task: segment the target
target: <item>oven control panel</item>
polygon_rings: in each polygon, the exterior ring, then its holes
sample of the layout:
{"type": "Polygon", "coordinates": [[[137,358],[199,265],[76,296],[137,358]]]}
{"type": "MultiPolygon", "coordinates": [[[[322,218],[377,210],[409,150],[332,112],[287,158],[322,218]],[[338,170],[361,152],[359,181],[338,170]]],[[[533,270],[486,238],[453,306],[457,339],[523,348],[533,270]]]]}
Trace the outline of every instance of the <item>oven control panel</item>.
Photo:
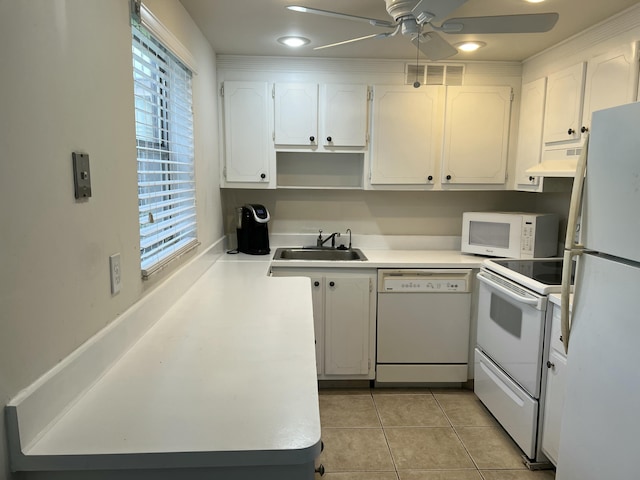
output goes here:
{"type": "Polygon", "coordinates": [[[395,293],[420,293],[424,292],[443,293],[460,293],[470,291],[470,270],[409,270],[405,271],[399,270],[379,270],[378,292],[395,293]]]}

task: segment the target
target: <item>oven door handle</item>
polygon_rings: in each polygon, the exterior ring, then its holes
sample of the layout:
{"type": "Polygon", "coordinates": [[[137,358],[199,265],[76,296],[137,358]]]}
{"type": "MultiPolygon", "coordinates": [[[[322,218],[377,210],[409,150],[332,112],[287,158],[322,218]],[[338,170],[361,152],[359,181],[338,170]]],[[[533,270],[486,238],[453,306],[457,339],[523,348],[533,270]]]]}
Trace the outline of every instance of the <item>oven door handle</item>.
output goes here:
{"type": "Polygon", "coordinates": [[[539,299],[534,297],[528,297],[521,295],[507,287],[497,283],[487,276],[481,272],[477,274],[477,278],[482,282],[499,291],[506,295],[512,299],[527,305],[538,306],[539,302],[539,299]]]}

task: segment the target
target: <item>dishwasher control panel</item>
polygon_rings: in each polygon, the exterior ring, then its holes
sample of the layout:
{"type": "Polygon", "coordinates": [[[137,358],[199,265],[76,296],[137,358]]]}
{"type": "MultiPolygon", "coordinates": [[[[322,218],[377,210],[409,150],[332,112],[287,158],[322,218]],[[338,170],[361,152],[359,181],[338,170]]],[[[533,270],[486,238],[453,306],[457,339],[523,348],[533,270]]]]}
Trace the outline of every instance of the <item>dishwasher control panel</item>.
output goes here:
{"type": "Polygon", "coordinates": [[[458,293],[470,291],[470,286],[471,270],[464,269],[454,270],[447,270],[378,270],[378,291],[384,293],[421,293],[425,292],[444,293],[458,293]]]}

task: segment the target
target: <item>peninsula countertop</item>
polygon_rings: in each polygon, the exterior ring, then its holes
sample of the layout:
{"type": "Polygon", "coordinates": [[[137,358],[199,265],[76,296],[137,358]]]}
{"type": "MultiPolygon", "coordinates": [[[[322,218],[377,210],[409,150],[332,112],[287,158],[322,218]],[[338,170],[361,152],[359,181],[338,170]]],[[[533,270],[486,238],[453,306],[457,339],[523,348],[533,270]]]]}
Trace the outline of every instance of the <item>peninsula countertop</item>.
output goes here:
{"type": "Polygon", "coordinates": [[[132,468],[136,469],[269,465],[312,462],[320,453],[320,426],[317,391],[311,294],[307,280],[299,278],[273,278],[267,276],[268,263],[260,261],[218,262],[212,265],[166,314],[101,378],[31,445],[24,446],[23,453],[28,457],[50,460],[60,470],[66,467],[77,470],[79,462],[90,468],[132,468]]]}

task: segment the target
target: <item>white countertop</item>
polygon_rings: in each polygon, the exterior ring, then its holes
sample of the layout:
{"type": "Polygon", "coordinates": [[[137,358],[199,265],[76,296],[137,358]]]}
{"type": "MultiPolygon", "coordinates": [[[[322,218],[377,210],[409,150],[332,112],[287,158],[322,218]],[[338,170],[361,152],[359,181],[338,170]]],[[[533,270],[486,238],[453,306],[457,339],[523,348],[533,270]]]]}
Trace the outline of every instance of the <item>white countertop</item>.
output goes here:
{"type": "Polygon", "coordinates": [[[275,247],[270,255],[260,256],[223,254],[169,310],[84,394],[30,444],[23,446],[23,453],[44,469],[76,468],[80,464],[94,468],[146,468],[281,464],[312,462],[320,450],[320,425],[317,392],[312,304],[308,277],[268,277],[269,267],[338,268],[479,268],[483,258],[448,250],[394,250],[363,248],[368,261],[271,261],[275,247]]]}
{"type": "Polygon", "coordinates": [[[273,278],[267,276],[268,263],[261,261],[217,261],[187,292],[119,361],[46,432],[31,445],[24,447],[24,453],[30,456],[99,455],[103,456],[128,454],[125,462],[138,468],[152,468],[162,465],[180,466],[237,464],[237,453],[243,453],[241,464],[250,465],[252,461],[277,464],[285,453],[296,462],[295,456],[313,459],[319,454],[320,430],[317,390],[311,292],[306,278],[273,278]]]}
{"type": "MultiPolygon", "coordinates": [[[[271,267],[297,267],[320,268],[369,268],[373,269],[382,268],[480,268],[484,257],[462,254],[458,251],[450,250],[383,250],[360,248],[367,258],[367,261],[320,261],[298,260],[272,260],[271,267]]],[[[273,248],[269,258],[273,257],[275,250],[273,248]]]]}

